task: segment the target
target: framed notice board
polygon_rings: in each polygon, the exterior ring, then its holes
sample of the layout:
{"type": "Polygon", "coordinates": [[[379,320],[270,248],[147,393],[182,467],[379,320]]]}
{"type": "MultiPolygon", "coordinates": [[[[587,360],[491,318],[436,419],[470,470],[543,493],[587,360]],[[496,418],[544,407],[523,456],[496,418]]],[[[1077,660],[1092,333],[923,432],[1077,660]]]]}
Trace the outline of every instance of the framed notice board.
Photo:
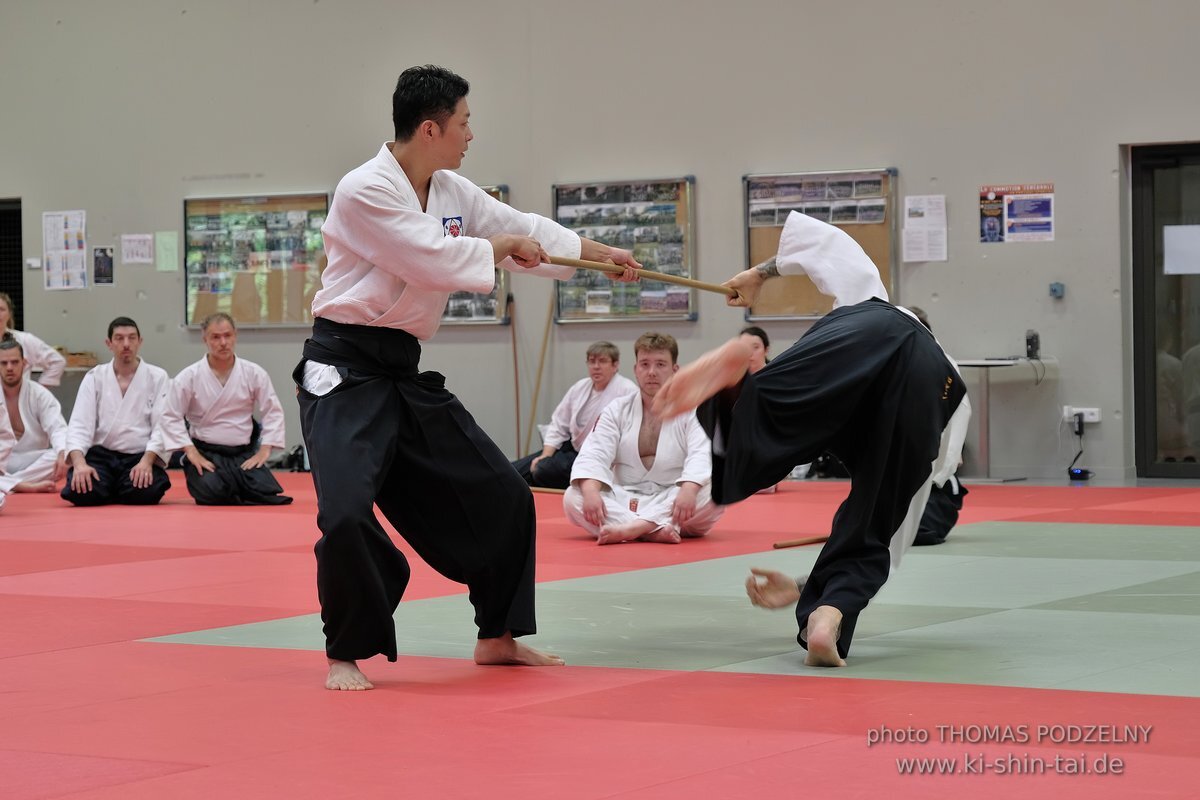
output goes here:
{"type": "MultiPolygon", "coordinates": [[[[451,293],[442,317],[441,325],[507,324],[510,322],[507,300],[509,283],[509,271],[497,267],[493,289],[490,293],[475,293],[463,291],[451,293]]],[[[502,202],[508,202],[508,185],[494,185],[480,187],[491,196],[502,202]]]]}
{"type": "Polygon", "coordinates": [[[207,315],[220,311],[230,314],[241,327],[291,327],[312,325],[311,300],[320,285],[320,273],[326,264],[320,230],[328,211],[328,196],[324,193],[226,198],[184,199],[185,233],[185,318],[189,327],[198,327],[207,315]]]}
{"type": "MultiPolygon", "coordinates": [[[[632,251],[636,259],[648,270],[695,278],[693,177],[667,179],[554,185],[554,217],[559,223],[587,238],[632,251]]],[[[615,283],[602,273],[579,269],[571,280],[556,283],[556,322],[696,320],[696,292],[691,288],[649,280],[633,283],[615,283]]]]}
{"type": "MultiPolygon", "coordinates": [[[[743,179],[745,212],[747,265],[758,264],[776,255],[784,223],[789,213],[797,211],[837,226],[857,241],[878,268],[884,285],[894,294],[892,274],[896,220],[895,201],[896,171],[893,167],[862,170],[777,174],[746,175],[743,179]]],[[[757,301],[747,312],[747,320],[818,318],[832,309],[832,299],[821,294],[808,277],[786,276],[765,282],[757,301]]]]}

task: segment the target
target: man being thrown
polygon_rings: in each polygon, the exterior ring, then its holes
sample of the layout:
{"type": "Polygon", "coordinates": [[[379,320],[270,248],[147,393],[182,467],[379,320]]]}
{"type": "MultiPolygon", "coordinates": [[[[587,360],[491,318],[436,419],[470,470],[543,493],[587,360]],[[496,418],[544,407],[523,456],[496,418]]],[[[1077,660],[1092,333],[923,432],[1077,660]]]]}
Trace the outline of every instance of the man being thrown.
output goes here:
{"type": "Polygon", "coordinates": [[[198,505],[280,505],[292,502],[265,464],[273,448],[282,450],[286,446],[284,414],[267,372],[261,366],[235,355],[237,333],[234,321],[227,313],[214,313],[202,321],[202,338],[207,349],[206,357],[182,370],[171,382],[166,408],[160,423],[164,448],[185,450],[184,469],[188,490],[198,505]],[[261,439],[255,442],[259,426],[253,416],[257,412],[261,419],[261,439]]]}
{"type": "Polygon", "coordinates": [[[682,537],[699,537],[708,533],[724,511],[712,502],[709,486],[712,469],[709,441],[692,412],[665,421],[652,410],[652,403],[661,386],[677,369],[678,346],[673,336],[647,332],[635,342],[635,375],[640,393],[616,400],[605,409],[573,465],[571,486],[564,496],[564,507],[568,520],[590,532],[603,545],[636,540],[678,544],[682,537]]]}
{"type": "Polygon", "coordinates": [[[618,373],[619,365],[619,349],[610,342],[601,341],[591,344],[586,353],[588,376],[575,383],[567,392],[556,408],[544,434],[542,451],[513,462],[514,467],[530,486],[548,488],[565,489],[570,485],[571,470],[580,449],[606,406],[618,398],[638,393],[637,385],[618,373]]]}
{"type": "MultiPolygon", "coordinates": [[[[719,503],[735,502],[782,478],[795,464],[811,461],[826,448],[839,457],[851,473],[851,491],[833,519],[830,537],[803,586],[780,589],[796,593],[800,644],[807,649],[806,665],[844,666],[858,616],[886,580],[912,542],[932,484],[957,467],[970,409],[959,373],[931,333],[911,313],[890,304],[876,268],[859,246],[844,231],[793,211],[785,223],[777,258],[739,274],[725,284],[737,290],[729,305],[752,306],[764,281],[778,274],[807,274],[821,291],[835,299],[834,309],[757,374],[747,375],[748,345],[735,338],[678,373],[658,395],[655,407],[666,416],[700,407],[697,414],[713,440],[713,495],[719,503]]],[[[765,584],[753,577],[748,591],[755,602],[755,586],[774,601],[787,600],[764,570],[765,584]]]]}
{"type": "Polygon", "coordinates": [[[3,385],[6,414],[15,442],[6,466],[0,466],[0,493],[23,492],[52,492],[66,473],[67,426],[61,412],[61,405],[50,391],[27,377],[27,364],[21,344],[14,338],[5,338],[0,343],[0,381],[3,385]]]}
{"type": "Polygon", "coordinates": [[[166,450],[162,446],[157,425],[165,403],[169,379],[165,370],[142,361],[139,354],[143,341],[136,322],[126,317],[118,317],[109,324],[105,344],[114,356],[112,361],[93,368],[82,379],[68,428],[67,444],[70,467],[61,497],[78,506],[94,506],[112,503],[135,505],[157,504],[171,485],[164,468],[166,450]]]}
{"type": "Polygon", "coordinates": [[[479,634],[473,657],[480,664],[557,665],[563,660],[520,643],[516,637],[534,633],[534,504],[529,488],[435,372],[419,372],[420,341],[434,336],[451,291],[488,292],[497,267],[567,279],[574,270],[542,265],[551,255],[626,264],[623,280],[635,280],[633,254],[582,238],[548,218],[516,211],[456,174],[471,140],[466,80],[441,67],[411,67],[400,76],[393,97],[394,136],[372,160],[350,172],[339,183],[322,231],[329,262],[313,304],[314,327],[296,371],[302,426],[318,500],[317,579],[329,668],[325,686],[336,691],[373,688],[355,662],[381,653],[395,662],[397,647],[393,615],[410,577],[408,562],[376,519],[375,505],[421,557],[442,574],[468,586],[479,634]]]}

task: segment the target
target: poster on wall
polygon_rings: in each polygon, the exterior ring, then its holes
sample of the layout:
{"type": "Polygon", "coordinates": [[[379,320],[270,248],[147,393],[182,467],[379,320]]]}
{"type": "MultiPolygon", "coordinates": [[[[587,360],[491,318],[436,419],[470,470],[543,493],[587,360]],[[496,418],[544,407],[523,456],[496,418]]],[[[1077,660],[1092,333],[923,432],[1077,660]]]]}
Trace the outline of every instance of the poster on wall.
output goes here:
{"type": "Polygon", "coordinates": [[[980,243],[1054,241],[1054,183],[1048,183],[1011,185],[986,185],[980,187],[980,243]]]}
{"type": "Polygon", "coordinates": [[[93,275],[93,282],[95,286],[114,286],[114,247],[92,247],[93,275]]]}
{"type": "MultiPolygon", "coordinates": [[[[635,258],[646,269],[677,276],[695,278],[693,189],[694,177],[563,184],[554,184],[554,219],[584,237],[632,251],[635,258]]],[[[614,283],[607,275],[580,269],[570,280],[556,282],[556,323],[697,319],[694,289],[662,281],[646,280],[636,283],[614,283]]]]}
{"type": "MultiPolygon", "coordinates": [[[[218,311],[231,315],[240,327],[301,326],[312,325],[311,307],[326,261],[320,229],[328,212],[328,196],[322,192],[317,193],[232,197],[185,198],[184,203],[185,318],[189,326],[198,327],[207,316],[218,311]]],[[[163,231],[155,235],[157,268],[178,269],[177,243],[171,243],[171,253],[163,253],[163,231]]]]}
{"type": "Polygon", "coordinates": [[[88,285],[87,276],[86,212],[81,210],[43,213],[43,233],[44,289],[53,291],[83,289],[88,285]]]}
{"type": "Polygon", "coordinates": [[[123,234],[120,238],[123,264],[154,264],[154,234],[123,234]]]}

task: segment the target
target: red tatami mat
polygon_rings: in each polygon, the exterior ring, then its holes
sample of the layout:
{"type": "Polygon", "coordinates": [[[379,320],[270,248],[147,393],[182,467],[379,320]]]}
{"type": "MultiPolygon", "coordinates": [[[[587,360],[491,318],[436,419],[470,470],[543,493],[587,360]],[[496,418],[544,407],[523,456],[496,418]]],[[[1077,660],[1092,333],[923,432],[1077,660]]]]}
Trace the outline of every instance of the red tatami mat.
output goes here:
{"type": "MultiPolygon", "coordinates": [[[[572,667],[554,669],[482,668],[461,660],[407,657],[392,665],[376,657],[364,666],[379,688],[366,694],[325,692],[321,653],[143,642],[149,637],[315,613],[315,504],[309,475],[284,474],[279,477],[297,503],[285,509],[205,509],[192,506],[179,479],[161,508],[72,509],[53,495],[10,497],[0,522],[0,798],[314,798],[345,797],[679,800],[770,797],[1027,798],[1192,797],[1200,779],[1200,700],[1184,698],[791,676],[572,667]],[[896,759],[922,756],[963,760],[980,755],[990,759],[1123,758],[1125,775],[900,775],[896,759]],[[937,726],[1097,725],[1154,727],[1148,743],[970,743],[937,741],[937,726]],[[922,730],[934,738],[928,743],[867,745],[867,733],[884,728],[922,730]]],[[[538,495],[538,580],[546,581],[676,564],[770,549],[774,541],[824,534],[849,485],[844,482],[799,482],[730,508],[710,537],[676,546],[634,544],[603,548],[565,522],[558,495],[538,495]]],[[[1200,525],[1200,492],[1189,488],[1130,489],[973,485],[961,524],[988,520],[1094,522],[1139,525],[1200,525]]],[[[429,569],[402,542],[414,565],[410,600],[463,591],[429,569]]]]}

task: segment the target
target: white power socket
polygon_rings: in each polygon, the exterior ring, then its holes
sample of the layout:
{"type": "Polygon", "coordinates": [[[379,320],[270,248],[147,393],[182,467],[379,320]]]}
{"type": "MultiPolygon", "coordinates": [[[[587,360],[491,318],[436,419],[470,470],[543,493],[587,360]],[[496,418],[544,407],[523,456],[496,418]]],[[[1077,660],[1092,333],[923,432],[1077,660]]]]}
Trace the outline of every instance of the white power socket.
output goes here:
{"type": "Polygon", "coordinates": [[[1083,413],[1083,418],[1085,423],[1099,423],[1101,420],[1101,409],[1093,407],[1083,407],[1063,406],[1063,413],[1062,420],[1065,422],[1072,422],[1076,413],[1083,413]]]}

